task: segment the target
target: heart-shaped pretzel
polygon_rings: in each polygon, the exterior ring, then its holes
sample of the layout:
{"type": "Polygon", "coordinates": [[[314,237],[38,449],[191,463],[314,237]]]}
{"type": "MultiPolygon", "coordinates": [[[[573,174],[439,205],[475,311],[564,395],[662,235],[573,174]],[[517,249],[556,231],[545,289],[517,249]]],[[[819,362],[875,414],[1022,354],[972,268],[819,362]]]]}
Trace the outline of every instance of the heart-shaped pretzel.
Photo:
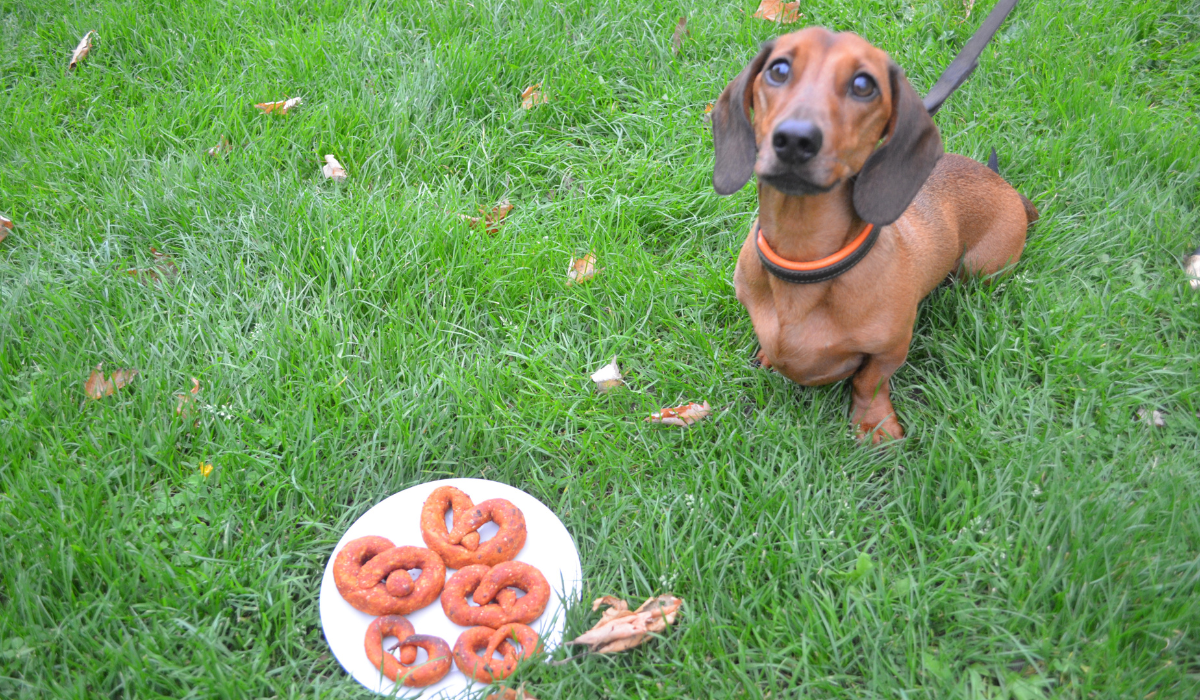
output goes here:
{"type": "Polygon", "coordinates": [[[333,575],[339,593],[355,608],[372,615],[404,615],[425,607],[438,598],[445,580],[446,567],[436,553],[427,549],[407,546],[396,547],[389,539],[375,536],[367,536],[351,541],[338,554],[334,562],[333,575]],[[421,568],[421,574],[414,584],[407,570],[421,568]]]}
{"type": "Polygon", "coordinates": [[[423,539],[429,548],[439,554],[449,568],[459,569],[473,565],[491,566],[514,559],[523,547],[527,534],[524,516],[516,506],[504,499],[491,499],[475,506],[468,495],[453,486],[442,486],[432,492],[423,505],[420,524],[423,539]],[[499,532],[492,538],[484,542],[479,542],[478,529],[490,521],[499,526],[499,532]],[[453,509],[453,530],[447,530],[445,523],[446,509],[453,509]]]}
{"type": "Polygon", "coordinates": [[[449,645],[441,638],[428,635],[415,635],[413,626],[407,619],[398,615],[378,617],[368,627],[365,638],[365,647],[368,658],[389,679],[409,687],[423,687],[438,682],[448,674],[452,664],[453,653],[449,645]],[[400,660],[383,650],[383,637],[394,636],[400,640],[400,660]],[[412,666],[417,659],[417,647],[426,649],[428,660],[418,666],[412,666]]]}
{"type": "Polygon", "coordinates": [[[481,683],[488,683],[506,678],[514,672],[519,662],[532,656],[540,647],[540,640],[534,629],[522,624],[508,624],[495,629],[484,626],[472,627],[461,634],[454,647],[454,662],[465,675],[481,683]],[[517,654],[510,640],[516,641],[521,646],[521,654],[517,654]],[[502,659],[493,658],[497,651],[502,655],[502,659]],[[485,650],[482,656],[477,652],[485,650]]]}
{"type": "Polygon", "coordinates": [[[544,612],[550,598],[550,585],[538,569],[522,562],[511,561],[502,563],[490,568],[480,565],[463,567],[446,581],[441,598],[442,609],[451,621],[461,626],[485,626],[495,629],[509,623],[529,624],[544,612]],[[510,587],[524,591],[525,595],[519,599],[510,587]],[[472,593],[477,606],[471,606],[466,597],[472,593]]]}

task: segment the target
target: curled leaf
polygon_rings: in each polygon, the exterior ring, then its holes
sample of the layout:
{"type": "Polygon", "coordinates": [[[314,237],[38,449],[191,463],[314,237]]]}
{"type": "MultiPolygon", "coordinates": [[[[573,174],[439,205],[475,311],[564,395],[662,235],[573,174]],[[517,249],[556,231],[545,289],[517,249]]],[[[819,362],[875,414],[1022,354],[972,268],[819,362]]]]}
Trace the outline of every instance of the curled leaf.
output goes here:
{"type": "Polygon", "coordinates": [[[547,98],[540,92],[540,83],[527,87],[521,94],[522,101],[521,108],[528,110],[539,104],[543,104],[547,102],[547,98]]]}
{"type": "Polygon", "coordinates": [[[792,2],[783,2],[783,0],[761,0],[759,7],[752,16],[774,22],[778,22],[782,24],[789,24],[798,22],[801,16],[798,10],[800,3],[796,1],[792,2]]]}
{"type": "Polygon", "coordinates": [[[604,605],[612,606],[602,614],[599,622],[587,632],[573,640],[569,644],[587,645],[593,653],[612,653],[626,650],[642,644],[650,634],[663,632],[669,624],[673,624],[684,600],[670,595],[663,595],[646,601],[635,611],[629,611],[627,602],[608,595],[593,602],[593,611],[604,605]]]}
{"type": "Polygon", "coordinates": [[[106,379],[102,371],[102,365],[98,364],[91,373],[84,387],[86,396],[91,399],[96,400],[113,395],[115,391],[128,385],[139,372],[130,368],[118,370],[106,379]]]}
{"type": "Polygon", "coordinates": [[[217,145],[207,150],[207,155],[214,158],[220,157],[228,153],[232,150],[232,146],[223,134],[219,140],[217,145]]]}
{"type": "Polygon", "coordinates": [[[597,385],[597,390],[601,393],[605,393],[611,389],[624,384],[623,378],[620,372],[616,357],[614,357],[611,363],[601,368],[591,375],[591,380],[597,385]]]}
{"type": "Polygon", "coordinates": [[[678,54],[681,49],[685,37],[691,33],[687,28],[687,17],[684,16],[679,18],[675,31],[672,38],[672,50],[674,54],[678,54]]]}
{"type": "Polygon", "coordinates": [[[705,108],[704,110],[704,114],[710,114],[712,111],[714,107],[714,103],[708,103],[705,108]]]}
{"type": "Polygon", "coordinates": [[[347,172],[334,155],[329,154],[325,156],[326,163],[322,168],[322,172],[326,178],[338,182],[342,182],[346,180],[348,176],[347,172]]]}
{"type": "Polygon", "coordinates": [[[10,231],[14,228],[14,224],[12,220],[6,216],[0,215],[0,243],[8,236],[10,231]]]}
{"type": "Polygon", "coordinates": [[[488,233],[497,233],[504,219],[507,215],[514,207],[505,199],[488,213],[483,207],[479,207],[480,217],[473,217],[465,215],[458,215],[472,228],[483,225],[488,233]]]}
{"type": "Polygon", "coordinates": [[[286,100],[271,102],[260,103],[253,105],[265,114],[269,114],[276,113],[285,115],[303,105],[302,97],[295,97],[286,100]]]}
{"type": "Polygon", "coordinates": [[[644,419],[646,422],[659,423],[681,427],[687,427],[707,417],[711,411],[709,404],[706,400],[702,405],[693,402],[677,407],[665,408],[653,413],[648,418],[644,419]]]}
{"type": "Polygon", "coordinates": [[[583,257],[578,259],[572,259],[568,271],[568,285],[573,284],[580,284],[589,280],[596,275],[597,269],[595,264],[597,259],[593,253],[589,253],[583,257]]]}
{"type": "Polygon", "coordinates": [[[93,30],[88,30],[83,36],[77,46],[72,53],[67,70],[73,70],[89,53],[93,46],[93,38],[97,33],[93,30]]]}
{"type": "Polygon", "coordinates": [[[142,283],[150,282],[157,283],[164,281],[173,281],[178,277],[179,271],[172,259],[168,254],[151,247],[151,251],[154,261],[152,268],[140,270],[136,268],[127,269],[125,273],[138,277],[142,283]]]}
{"type": "Polygon", "coordinates": [[[194,411],[194,405],[197,399],[200,388],[200,384],[197,378],[192,377],[193,386],[188,393],[176,393],[177,405],[175,409],[176,414],[180,416],[185,420],[191,417],[194,411]]]}

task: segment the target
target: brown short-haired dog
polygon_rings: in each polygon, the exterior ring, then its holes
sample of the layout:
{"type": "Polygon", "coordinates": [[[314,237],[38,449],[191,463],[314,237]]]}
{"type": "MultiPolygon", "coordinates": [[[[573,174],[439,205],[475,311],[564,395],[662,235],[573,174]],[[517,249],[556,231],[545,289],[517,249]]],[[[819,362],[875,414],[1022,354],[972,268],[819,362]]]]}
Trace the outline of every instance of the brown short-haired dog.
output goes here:
{"type": "Polygon", "coordinates": [[[737,299],[747,308],[761,346],[759,360],[801,385],[820,385],[852,377],[852,422],[861,438],[903,437],[889,397],[889,378],[906,360],[919,302],[953,271],[989,276],[1017,262],[1023,249],[1027,225],[1038,217],[1033,205],[990,168],[962,156],[944,155],[939,131],[900,68],[884,52],[857,36],[814,27],[769,42],[723,92],[713,110],[715,159],[714,186],[720,194],[732,194],[757,174],[759,213],[742,248],[734,276],[737,299]]]}

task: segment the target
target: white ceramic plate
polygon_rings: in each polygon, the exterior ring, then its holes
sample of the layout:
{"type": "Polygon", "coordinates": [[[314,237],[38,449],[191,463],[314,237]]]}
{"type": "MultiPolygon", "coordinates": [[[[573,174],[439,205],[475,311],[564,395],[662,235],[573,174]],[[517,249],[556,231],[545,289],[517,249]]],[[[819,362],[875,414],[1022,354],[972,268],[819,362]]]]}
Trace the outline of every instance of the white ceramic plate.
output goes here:
{"type": "MultiPolygon", "coordinates": [[[[455,486],[469,495],[476,504],[491,498],[506,498],[523,512],[527,527],[527,540],[516,560],[535,566],[544,574],[553,591],[544,614],[530,625],[538,631],[547,652],[561,643],[564,629],[566,604],[578,599],[582,578],[581,562],[573,540],[560,520],[542,503],[523,491],[501,483],[478,479],[449,479],[418,485],[392,495],[366,512],[344,533],[327,562],[320,592],[320,617],[325,636],[336,658],[353,678],[372,691],[403,698],[453,698],[469,696],[469,689],[480,690],[485,686],[475,683],[454,666],[444,680],[425,688],[405,688],[384,677],[368,660],[364,647],[365,631],[374,617],[355,609],[339,595],[333,579],[333,565],[336,555],[346,543],[363,536],[374,535],[385,537],[397,545],[426,546],[420,532],[419,521],[423,504],[432,491],[443,485],[455,486]]],[[[429,606],[407,616],[417,633],[439,636],[452,647],[466,627],[455,625],[445,615],[438,600],[429,606]]],[[[487,540],[498,531],[492,522],[480,529],[481,539],[487,540]]],[[[385,639],[385,649],[393,642],[385,639]]],[[[419,660],[426,658],[422,650],[419,660]]]]}

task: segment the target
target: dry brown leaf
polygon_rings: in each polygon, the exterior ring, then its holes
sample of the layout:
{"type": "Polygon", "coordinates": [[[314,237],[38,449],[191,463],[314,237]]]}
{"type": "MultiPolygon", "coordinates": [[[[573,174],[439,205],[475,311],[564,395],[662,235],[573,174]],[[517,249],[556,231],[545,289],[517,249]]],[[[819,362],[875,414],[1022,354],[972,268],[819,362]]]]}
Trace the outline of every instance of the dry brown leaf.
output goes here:
{"type": "Polygon", "coordinates": [[[505,199],[488,213],[483,207],[479,207],[480,217],[473,217],[465,215],[458,215],[472,228],[483,225],[488,233],[497,233],[505,218],[514,207],[505,199]]]}
{"type": "Polygon", "coordinates": [[[764,19],[768,21],[789,24],[798,22],[801,16],[798,10],[800,4],[798,1],[792,2],[784,2],[780,0],[762,0],[753,17],[764,19]]]}
{"type": "Polygon", "coordinates": [[[302,97],[296,97],[281,101],[269,102],[255,104],[254,106],[265,114],[279,113],[285,115],[303,105],[302,97]]]}
{"type": "Polygon", "coordinates": [[[596,385],[599,393],[605,393],[611,389],[625,384],[615,356],[612,362],[590,375],[592,380],[596,385]]]}
{"type": "Polygon", "coordinates": [[[706,400],[702,405],[692,402],[681,406],[661,409],[644,420],[648,422],[659,423],[683,427],[687,427],[707,417],[711,411],[709,404],[706,400]]]}
{"type": "Polygon", "coordinates": [[[115,372],[107,380],[101,370],[103,366],[99,363],[91,373],[84,387],[87,397],[95,400],[113,395],[115,391],[128,385],[139,372],[132,369],[122,369],[115,372]]]}
{"type": "Polygon", "coordinates": [[[222,134],[217,145],[207,150],[207,155],[215,158],[220,157],[232,151],[232,146],[223,134],[222,134]]]}
{"type": "Polygon", "coordinates": [[[539,104],[543,104],[547,102],[547,98],[540,92],[540,83],[528,87],[521,93],[522,102],[521,104],[522,108],[528,110],[539,104]]]}
{"type": "Polygon", "coordinates": [[[597,258],[593,253],[588,253],[584,257],[577,259],[572,259],[568,271],[568,285],[575,284],[581,284],[591,279],[597,272],[596,264],[597,258]]]}
{"type": "Polygon", "coordinates": [[[322,168],[322,172],[326,178],[338,182],[342,182],[346,180],[348,176],[347,172],[334,155],[329,154],[325,156],[326,163],[322,168]]]}
{"type": "Polygon", "coordinates": [[[687,17],[684,16],[679,18],[672,40],[672,50],[674,54],[678,54],[681,49],[685,37],[691,33],[687,28],[687,17]]]}
{"type": "Polygon", "coordinates": [[[200,389],[200,384],[197,378],[191,377],[193,386],[188,393],[176,393],[177,405],[175,410],[176,414],[185,419],[190,418],[194,410],[194,405],[197,400],[200,389]]]}
{"type": "Polygon", "coordinates": [[[650,634],[663,632],[668,624],[673,624],[684,600],[670,595],[664,595],[646,601],[635,611],[630,612],[625,601],[611,596],[606,596],[593,602],[593,611],[604,605],[611,606],[602,616],[600,621],[590,630],[568,643],[586,645],[595,653],[612,653],[626,650],[642,644],[650,634]]]}
{"type": "Polygon", "coordinates": [[[70,61],[68,66],[68,70],[73,70],[89,53],[93,46],[93,37],[97,35],[93,29],[84,34],[71,56],[70,61]]]}
{"type": "Polygon", "coordinates": [[[125,273],[138,277],[141,282],[145,283],[149,282],[158,283],[164,281],[173,281],[179,276],[179,270],[169,255],[151,246],[151,252],[154,259],[154,263],[152,268],[141,270],[135,268],[127,269],[125,273]]]}
{"type": "Polygon", "coordinates": [[[1137,419],[1141,422],[1151,426],[1161,428],[1166,426],[1166,414],[1162,411],[1156,409],[1152,410],[1148,410],[1144,408],[1139,408],[1136,413],[1137,419]]]}
{"type": "Polygon", "coordinates": [[[10,231],[14,229],[14,223],[10,218],[0,215],[0,243],[8,236],[10,231]]]}
{"type": "Polygon", "coordinates": [[[522,688],[517,689],[505,688],[499,692],[487,695],[485,700],[537,700],[522,688]]]}

